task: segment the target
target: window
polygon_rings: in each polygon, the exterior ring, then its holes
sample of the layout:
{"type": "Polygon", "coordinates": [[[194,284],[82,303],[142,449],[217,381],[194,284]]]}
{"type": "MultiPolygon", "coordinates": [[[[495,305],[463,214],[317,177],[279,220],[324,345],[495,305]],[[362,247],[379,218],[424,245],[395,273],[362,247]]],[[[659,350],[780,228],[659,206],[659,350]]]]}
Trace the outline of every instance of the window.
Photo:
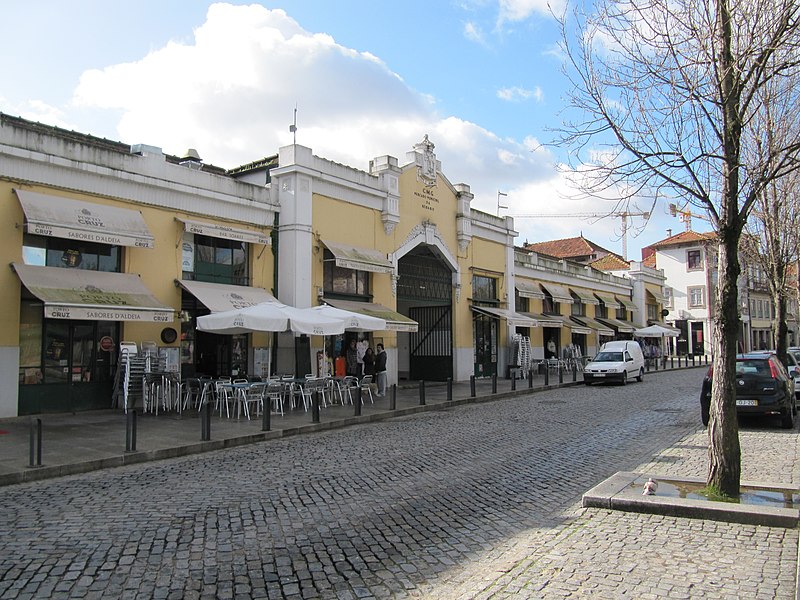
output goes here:
{"type": "Polygon", "coordinates": [[[628,318],[628,313],[627,309],[623,306],[622,306],[616,310],[616,318],[620,320],[627,320],[628,318]]]}
{"type": "Polygon", "coordinates": [[[336,265],[335,258],[331,252],[325,249],[323,259],[323,290],[326,295],[358,296],[365,297],[369,296],[370,290],[370,283],[369,272],[341,267],[336,265]]]}
{"type": "Polygon", "coordinates": [[[687,291],[687,295],[689,300],[689,308],[696,308],[705,307],[705,290],[704,286],[696,286],[694,287],[689,287],[687,291]]]}
{"type": "Polygon", "coordinates": [[[658,306],[653,304],[646,304],[647,314],[647,319],[650,320],[657,321],[660,316],[658,312],[658,306]]]}
{"type": "Polygon", "coordinates": [[[547,292],[543,301],[543,314],[560,314],[560,307],[559,303],[554,301],[553,297],[547,292]]]}
{"type": "Polygon", "coordinates": [[[702,250],[697,249],[695,250],[687,250],[687,270],[691,271],[696,270],[702,270],[703,268],[702,250]]]}
{"type": "Polygon", "coordinates": [[[671,287],[663,287],[664,304],[664,308],[671,309],[673,308],[673,291],[671,287]]]}
{"type": "Polygon", "coordinates": [[[601,302],[600,304],[595,307],[595,313],[596,317],[605,318],[609,317],[608,316],[608,310],[604,303],[601,302]]]}
{"type": "Polygon", "coordinates": [[[25,234],[23,238],[23,262],[28,265],[57,267],[110,272],[120,272],[120,247],[96,243],[76,241],[63,238],[40,236],[25,234]]]}
{"type": "Polygon", "coordinates": [[[585,305],[578,296],[574,295],[573,296],[574,303],[571,306],[571,314],[575,316],[585,316],[586,312],[585,305]]]}
{"type": "Polygon", "coordinates": [[[200,281],[238,285],[248,285],[249,281],[248,258],[248,243],[238,241],[199,235],[194,235],[194,272],[184,270],[183,279],[193,279],[200,281]]]}
{"type": "Polygon", "coordinates": [[[497,279],[490,277],[477,275],[473,275],[473,300],[496,302],[498,298],[497,293],[497,279]]]}

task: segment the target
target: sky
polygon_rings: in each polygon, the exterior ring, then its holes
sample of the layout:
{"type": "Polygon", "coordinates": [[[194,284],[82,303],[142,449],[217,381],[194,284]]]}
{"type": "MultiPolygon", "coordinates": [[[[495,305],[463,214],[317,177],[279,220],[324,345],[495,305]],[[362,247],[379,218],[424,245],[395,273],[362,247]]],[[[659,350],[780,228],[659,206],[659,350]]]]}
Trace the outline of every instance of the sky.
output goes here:
{"type": "MultiPolygon", "coordinates": [[[[7,25],[0,39],[0,112],[116,141],[161,147],[168,154],[180,155],[194,147],[205,162],[228,169],[277,153],[278,148],[294,142],[288,127],[297,119],[296,141],[321,157],[367,171],[370,159],[387,154],[406,164],[406,154],[427,134],[449,182],[468,184],[475,195],[472,207],[493,214],[515,216],[516,245],[582,235],[609,250],[622,254],[622,218],[576,218],[576,214],[604,215],[614,210],[615,202],[582,199],[569,187],[563,149],[552,144],[563,116],[568,82],[563,72],[557,24],[549,9],[563,10],[562,0],[411,0],[401,3],[359,0],[297,0],[246,2],[209,2],[202,0],[138,0],[132,3],[97,0],[3,0],[3,16],[7,25]]],[[[641,247],[685,230],[684,223],[669,215],[667,202],[643,198],[631,212],[653,211],[650,220],[628,217],[627,256],[638,260],[641,247]]],[[[694,219],[693,229],[707,231],[707,223],[694,219]]]]}

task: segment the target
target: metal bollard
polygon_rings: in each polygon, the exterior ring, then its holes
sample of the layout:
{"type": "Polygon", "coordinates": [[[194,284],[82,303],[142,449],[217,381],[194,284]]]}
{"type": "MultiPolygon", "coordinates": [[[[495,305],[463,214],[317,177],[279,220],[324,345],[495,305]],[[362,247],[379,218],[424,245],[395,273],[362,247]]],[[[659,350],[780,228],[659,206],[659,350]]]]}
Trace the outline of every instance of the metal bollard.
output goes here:
{"type": "Polygon", "coordinates": [[[563,368],[562,370],[560,363],[557,367],[558,373],[558,378],[559,384],[563,384],[563,368]]]}
{"type": "Polygon", "coordinates": [[[424,380],[420,380],[419,383],[419,402],[420,406],[424,406],[426,404],[425,391],[425,384],[424,380]]]}
{"type": "Polygon", "coordinates": [[[670,356],[670,368],[673,369],[674,369],[674,356],[670,356]]]}
{"type": "Polygon", "coordinates": [[[492,394],[496,394],[497,392],[497,375],[495,372],[492,376],[492,394]]]}
{"type": "Polygon", "coordinates": [[[577,380],[577,367],[574,363],[572,366],[572,382],[576,382],[577,380]]]}
{"type": "Polygon", "coordinates": [[[126,423],[126,452],[136,452],[137,424],[137,414],[135,409],[128,411],[126,423]]]}
{"type": "Polygon", "coordinates": [[[511,391],[515,391],[516,389],[516,374],[512,369],[511,374],[511,391]]]}
{"type": "Polygon", "coordinates": [[[393,411],[396,410],[396,402],[397,388],[397,384],[392,384],[391,388],[390,401],[390,405],[389,409],[393,411]]]}
{"type": "Polygon", "coordinates": [[[453,397],[453,384],[452,377],[448,377],[447,382],[447,402],[452,401],[453,397]]]}
{"type": "Polygon", "coordinates": [[[695,356],[693,353],[692,358],[692,367],[696,366],[695,365],[695,356]]]}
{"type": "Polygon", "coordinates": [[[650,370],[650,360],[648,359],[646,360],[645,361],[645,368],[646,372],[649,372],[650,370]]]}
{"type": "Polygon", "coordinates": [[[476,385],[475,376],[471,374],[470,379],[470,396],[474,398],[476,395],[476,385]]]}
{"type": "Polygon", "coordinates": [[[272,399],[268,398],[267,397],[267,401],[264,405],[262,413],[262,431],[270,431],[271,427],[271,419],[272,403],[272,399]]]}
{"type": "Polygon", "coordinates": [[[358,387],[356,397],[354,401],[354,416],[360,416],[361,414],[362,395],[362,391],[360,387],[358,387]]]}
{"type": "Polygon", "coordinates": [[[547,386],[549,385],[549,366],[546,365],[544,371],[544,385],[547,386]]]}
{"type": "Polygon", "coordinates": [[[529,369],[528,374],[528,389],[532,389],[533,385],[533,369],[529,369]]]}
{"type": "Polygon", "coordinates": [[[42,466],[42,421],[40,418],[34,419],[31,418],[30,423],[30,458],[29,467],[33,468],[42,466]]]}
{"type": "Polygon", "coordinates": [[[320,423],[320,418],[319,391],[314,391],[311,397],[312,405],[312,423],[320,423]]]}
{"type": "Polygon", "coordinates": [[[209,441],[211,438],[211,405],[206,401],[203,407],[201,418],[201,441],[209,441]]]}

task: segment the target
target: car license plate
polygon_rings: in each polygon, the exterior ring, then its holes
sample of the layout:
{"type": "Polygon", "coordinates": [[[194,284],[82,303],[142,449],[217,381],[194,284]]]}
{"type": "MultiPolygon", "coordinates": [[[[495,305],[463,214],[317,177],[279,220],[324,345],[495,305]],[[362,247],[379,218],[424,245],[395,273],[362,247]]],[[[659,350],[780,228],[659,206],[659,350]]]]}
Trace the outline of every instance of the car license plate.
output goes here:
{"type": "Polygon", "coordinates": [[[603,373],[593,373],[592,375],[595,377],[605,377],[605,374],[603,373]]]}
{"type": "Polygon", "coordinates": [[[749,399],[744,399],[742,400],[737,400],[736,403],[737,406],[757,406],[757,400],[749,399]]]}

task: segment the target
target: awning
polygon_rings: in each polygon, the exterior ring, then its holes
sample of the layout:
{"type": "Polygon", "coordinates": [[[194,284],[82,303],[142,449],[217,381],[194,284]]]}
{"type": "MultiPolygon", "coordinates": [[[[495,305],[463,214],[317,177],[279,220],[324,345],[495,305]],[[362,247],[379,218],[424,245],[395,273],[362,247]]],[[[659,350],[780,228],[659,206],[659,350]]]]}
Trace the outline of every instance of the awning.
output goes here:
{"type": "Polygon", "coordinates": [[[631,323],[627,321],[620,320],[612,318],[599,318],[600,321],[606,324],[614,329],[619,333],[631,333],[635,331],[636,327],[631,323]]]}
{"type": "Polygon", "coordinates": [[[558,315],[546,315],[537,313],[525,312],[520,313],[524,316],[534,320],[539,327],[563,327],[563,320],[558,315]]]}
{"type": "Polygon", "coordinates": [[[529,317],[525,315],[506,309],[474,305],[470,307],[475,312],[497,318],[505,319],[512,327],[526,327],[528,328],[537,326],[537,322],[529,317]]]}
{"type": "Polygon", "coordinates": [[[14,189],[25,214],[25,232],[32,234],[105,244],[146,248],[154,248],[154,238],[139,211],[81,201],[68,198],[14,189]]]}
{"type": "Polygon", "coordinates": [[[213,313],[243,308],[265,302],[277,302],[276,298],[262,288],[186,280],[175,280],[176,284],[180,286],[191,294],[213,313]]]}
{"type": "Polygon", "coordinates": [[[593,329],[587,326],[571,317],[563,317],[565,322],[565,326],[570,327],[573,334],[577,334],[588,335],[593,333],[593,329]]]}
{"type": "Polygon", "coordinates": [[[595,331],[600,335],[605,336],[613,336],[615,333],[613,329],[602,323],[594,319],[583,316],[572,316],[571,318],[575,321],[583,324],[595,331]]]}
{"type": "Polygon", "coordinates": [[[392,331],[409,332],[416,332],[418,329],[418,323],[410,318],[383,305],[375,303],[342,300],[325,298],[324,302],[337,308],[380,318],[386,320],[386,330],[392,331]]]}
{"type": "Polygon", "coordinates": [[[578,296],[580,299],[582,304],[593,305],[598,305],[599,303],[598,299],[591,292],[583,290],[579,288],[570,288],[571,292],[578,296]]]}
{"type": "Polygon", "coordinates": [[[665,304],[665,298],[660,292],[651,290],[650,289],[646,289],[647,293],[652,296],[656,303],[663,305],[665,304]]]}
{"type": "Polygon", "coordinates": [[[638,307],[629,299],[618,296],[616,298],[621,305],[628,311],[638,311],[638,307]]]}
{"type": "Polygon", "coordinates": [[[19,277],[22,283],[31,293],[44,302],[44,314],[46,318],[61,319],[109,321],[141,321],[165,323],[173,323],[176,310],[159,302],[142,282],[138,275],[132,274],[28,265],[13,263],[12,267],[19,277]]]}
{"type": "Polygon", "coordinates": [[[176,219],[184,224],[184,228],[186,232],[217,238],[226,239],[248,243],[271,245],[271,240],[270,235],[266,233],[230,227],[220,224],[213,224],[185,219],[176,219]]]}
{"type": "Polygon", "coordinates": [[[517,280],[515,282],[515,288],[519,293],[520,297],[538,299],[544,299],[545,295],[536,283],[517,280]]]}
{"type": "Polygon", "coordinates": [[[607,307],[605,308],[616,309],[614,310],[621,308],[621,306],[614,297],[608,294],[600,293],[595,291],[595,296],[607,307]]]}
{"type": "Polygon", "coordinates": [[[552,297],[555,302],[559,302],[572,304],[574,301],[570,293],[565,287],[547,282],[549,283],[539,283],[552,297]]]}
{"type": "Polygon", "coordinates": [[[322,242],[334,256],[336,265],[343,268],[382,273],[393,273],[393,268],[392,264],[384,253],[371,249],[360,248],[347,244],[328,241],[323,239],[322,242]]]}

